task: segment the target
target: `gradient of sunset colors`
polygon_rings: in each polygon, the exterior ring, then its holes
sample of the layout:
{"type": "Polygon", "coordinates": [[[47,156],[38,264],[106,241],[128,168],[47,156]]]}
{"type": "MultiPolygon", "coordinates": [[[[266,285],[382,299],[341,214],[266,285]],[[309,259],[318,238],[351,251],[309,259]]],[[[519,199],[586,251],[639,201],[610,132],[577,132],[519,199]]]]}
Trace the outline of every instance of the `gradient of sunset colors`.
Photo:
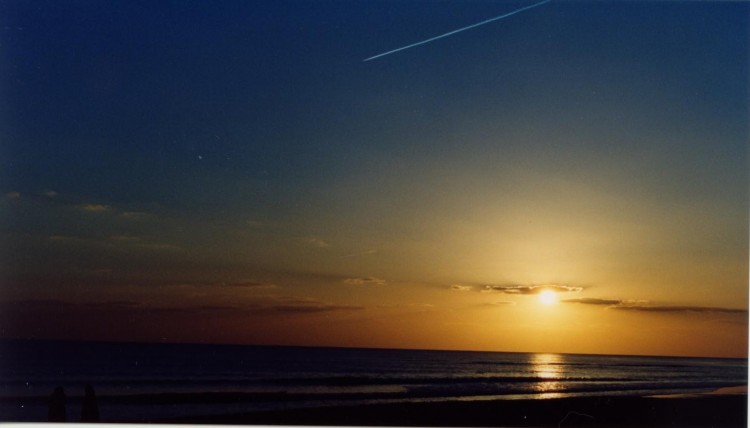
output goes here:
{"type": "Polygon", "coordinates": [[[361,59],[525,7],[533,2],[168,1],[42,2],[18,0],[0,4],[0,93],[1,337],[551,352],[746,357],[748,342],[748,2],[554,1],[487,25],[365,63],[361,59]]]}

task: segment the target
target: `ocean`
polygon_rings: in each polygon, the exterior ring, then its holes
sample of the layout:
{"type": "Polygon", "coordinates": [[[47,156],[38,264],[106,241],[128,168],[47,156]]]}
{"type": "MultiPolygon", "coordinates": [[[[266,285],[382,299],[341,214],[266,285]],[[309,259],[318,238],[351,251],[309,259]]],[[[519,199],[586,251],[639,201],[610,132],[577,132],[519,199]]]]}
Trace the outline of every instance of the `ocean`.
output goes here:
{"type": "Polygon", "coordinates": [[[484,352],[217,345],[109,343],[34,341],[0,341],[0,421],[46,421],[48,398],[56,387],[63,387],[66,395],[68,421],[78,421],[85,385],[92,385],[97,395],[102,421],[136,422],[162,418],[247,412],[256,410],[375,403],[417,401],[543,399],[574,396],[639,395],[705,392],[721,387],[747,384],[747,359],[733,359],[484,352]]]}

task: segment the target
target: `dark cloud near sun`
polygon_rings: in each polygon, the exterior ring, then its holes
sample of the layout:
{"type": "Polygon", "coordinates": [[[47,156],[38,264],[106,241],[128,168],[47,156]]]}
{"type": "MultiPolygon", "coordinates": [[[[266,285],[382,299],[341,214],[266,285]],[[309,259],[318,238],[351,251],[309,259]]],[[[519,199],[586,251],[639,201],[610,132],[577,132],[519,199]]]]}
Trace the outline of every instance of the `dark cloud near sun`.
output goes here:
{"type": "Polygon", "coordinates": [[[583,290],[583,287],[560,285],[552,284],[550,285],[540,285],[522,286],[518,285],[504,286],[487,286],[481,291],[486,292],[495,292],[507,294],[522,295],[533,295],[538,294],[544,291],[552,291],[564,293],[565,292],[579,292],[583,290]]]}
{"type": "Polygon", "coordinates": [[[576,298],[572,299],[565,299],[561,301],[567,303],[576,303],[592,305],[602,305],[607,306],[618,305],[622,303],[622,300],[609,299],[591,298],[576,298]]]}
{"type": "Polygon", "coordinates": [[[652,305],[642,301],[612,299],[592,298],[577,298],[575,299],[565,299],[561,301],[564,303],[573,303],[589,305],[604,306],[608,309],[639,312],[666,313],[713,313],[736,314],[747,314],[749,310],[738,308],[708,307],[702,306],[652,305]]]}
{"type": "Polygon", "coordinates": [[[612,306],[611,309],[631,311],[651,312],[662,313],[714,313],[737,314],[748,314],[748,309],[712,307],[692,306],[664,306],[632,305],[622,304],[620,305],[612,306]]]}

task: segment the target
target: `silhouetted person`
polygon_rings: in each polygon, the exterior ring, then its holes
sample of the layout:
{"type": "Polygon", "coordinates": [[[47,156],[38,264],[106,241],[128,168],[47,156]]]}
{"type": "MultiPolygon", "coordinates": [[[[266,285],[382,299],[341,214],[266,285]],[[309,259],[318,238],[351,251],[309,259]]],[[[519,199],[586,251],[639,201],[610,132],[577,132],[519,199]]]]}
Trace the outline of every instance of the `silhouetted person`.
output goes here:
{"type": "Polygon", "coordinates": [[[48,422],[66,422],[66,397],[63,388],[58,386],[55,389],[49,399],[48,422]]]}
{"type": "Polygon", "coordinates": [[[99,422],[99,410],[97,401],[95,393],[93,388],[90,384],[85,387],[85,395],[83,399],[81,418],[81,422],[99,422]]]}

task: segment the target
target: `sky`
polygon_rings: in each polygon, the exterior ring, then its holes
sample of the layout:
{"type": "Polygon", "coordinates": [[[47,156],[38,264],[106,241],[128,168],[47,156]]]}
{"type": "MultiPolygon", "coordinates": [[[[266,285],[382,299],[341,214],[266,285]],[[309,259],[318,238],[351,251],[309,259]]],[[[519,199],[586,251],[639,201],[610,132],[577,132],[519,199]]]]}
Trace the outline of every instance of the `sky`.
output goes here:
{"type": "Polygon", "coordinates": [[[533,1],[180,1],[15,1],[0,4],[0,338],[136,341],[738,357],[748,357],[748,3],[739,1],[552,1],[470,30],[371,60],[365,59],[532,5],[533,1]]]}

